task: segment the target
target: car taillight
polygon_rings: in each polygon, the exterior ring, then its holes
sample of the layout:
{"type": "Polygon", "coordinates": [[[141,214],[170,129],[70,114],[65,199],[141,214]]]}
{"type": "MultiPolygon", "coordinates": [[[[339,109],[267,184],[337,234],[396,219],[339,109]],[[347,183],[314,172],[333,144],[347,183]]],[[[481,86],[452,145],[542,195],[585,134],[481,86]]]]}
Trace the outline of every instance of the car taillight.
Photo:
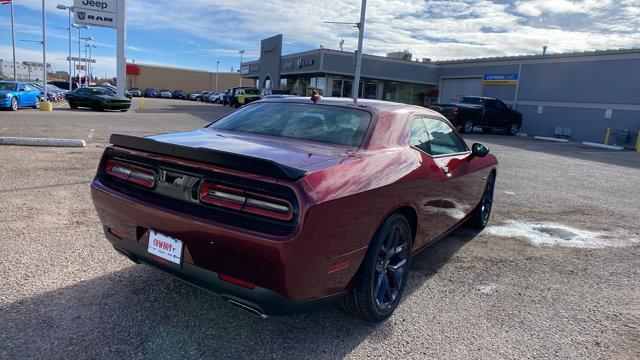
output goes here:
{"type": "Polygon", "coordinates": [[[155,185],[155,174],[154,170],[118,161],[108,160],[105,167],[105,172],[111,176],[143,186],[149,188],[153,188],[155,185]]]}
{"type": "Polygon", "coordinates": [[[459,108],[454,108],[453,111],[453,115],[456,115],[456,117],[459,113],[459,108]]]}
{"type": "Polygon", "coordinates": [[[232,209],[285,221],[293,219],[292,205],[286,200],[259,194],[208,182],[204,182],[201,186],[200,191],[200,200],[205,203],[230,208],[232,209]]]}

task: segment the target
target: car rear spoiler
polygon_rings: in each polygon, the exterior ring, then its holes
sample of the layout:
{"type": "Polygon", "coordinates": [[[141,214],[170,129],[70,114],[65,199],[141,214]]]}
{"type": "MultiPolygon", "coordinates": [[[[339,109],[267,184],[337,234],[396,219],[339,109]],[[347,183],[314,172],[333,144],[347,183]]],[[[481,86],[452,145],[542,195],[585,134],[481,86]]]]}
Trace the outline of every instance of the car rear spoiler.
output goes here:
{"type": "Polygon", "coordinates": [[[272,160],[243,155],[205,148],[197,148],[163,142],[148,138],[118,134],[112,134],[110,138],[110,143],[116,146],[129,149],[142,151],[210,164],[240,171],[294,181],[300,179],[308,170],[292,167],[278,163],[272,160]]]}

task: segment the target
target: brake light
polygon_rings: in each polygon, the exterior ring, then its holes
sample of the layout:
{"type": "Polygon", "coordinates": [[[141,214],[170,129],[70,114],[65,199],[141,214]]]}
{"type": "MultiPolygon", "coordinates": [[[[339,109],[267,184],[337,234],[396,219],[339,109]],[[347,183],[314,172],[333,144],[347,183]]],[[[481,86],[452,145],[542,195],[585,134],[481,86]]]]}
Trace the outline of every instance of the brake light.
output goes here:
{"type": "Polygon", "coordinates": [[[453,109],[453,115],[456,115],[456,117],[459,113],[459,107],[458,109],[457,107],[453,109]]]}
{"type": "Polygon", "coordinates": [[[205,203],[219,206],[280,220],[291,220],[293,216],[292,206],[288,201],[273,197],[245,191],[221,185],[208,182],[204,182],[201,186],[200,191],[200,200],[205,203]]]}
{"type": "Polygon", "coordinates": [[[108,174],[114,177],[140,185],[149,188],[153,188],[155,185],[155,171],[151,169],[146,168],[118,161],[108,160],[106,164],[105,171],[108,174]]]}

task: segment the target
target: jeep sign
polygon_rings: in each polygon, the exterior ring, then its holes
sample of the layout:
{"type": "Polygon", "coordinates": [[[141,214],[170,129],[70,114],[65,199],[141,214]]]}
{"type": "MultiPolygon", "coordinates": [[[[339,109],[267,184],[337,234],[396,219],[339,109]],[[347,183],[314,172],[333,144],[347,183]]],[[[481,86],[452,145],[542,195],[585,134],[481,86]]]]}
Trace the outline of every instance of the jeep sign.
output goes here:
{"type": "Polygon", "coordinates": [[[116,28],[117,24],[116,18],[117,4],[117,0],[74,0],[75,14],[75,22],[79,24],[112,28],[116,28]]]}

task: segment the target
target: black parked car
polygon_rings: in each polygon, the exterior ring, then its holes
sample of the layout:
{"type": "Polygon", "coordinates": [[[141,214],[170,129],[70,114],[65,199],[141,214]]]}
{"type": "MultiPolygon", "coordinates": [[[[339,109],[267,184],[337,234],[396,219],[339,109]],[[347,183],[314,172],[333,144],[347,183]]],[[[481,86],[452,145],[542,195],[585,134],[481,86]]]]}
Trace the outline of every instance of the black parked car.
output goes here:
{"type": "Polygon", "coordinates": [[[176,99],[187,99],[187,95],[184,91],[180,90],[174,90],[173,94],[173,98],[176,99]]]}
{"type": "Polygon", "coordinates": [[[68,102],[71,109],[76,109],[79,107],[86,107],[101,111],[106,110],[114,110],[127,111],[131,105],[131,100],[125,97],[116,96],[113,91],[105,87],[83,87],[68,93],[64,96],[68,102]]]}
{"type": "Polygon", "coordinates": [[[500,100],[493,98],[473,96],[463,96],[458,103],[446,104],[436,104],[428,108],[441,113],[455,126],[460,127],[461,133],[468,133],[472,131],[475,126],[481,127],[484,132],[490,132],[495,129],[504,130],[507,134],[514,135],[518,132],[522,125],[522,114],[508,106],[500,100]]]}
{"type": "Polygon", "coordinates": [[[146,88],[143,94],[144,97],[157,97],[158,95],[155,89],[150,88],[146,88]]]}

